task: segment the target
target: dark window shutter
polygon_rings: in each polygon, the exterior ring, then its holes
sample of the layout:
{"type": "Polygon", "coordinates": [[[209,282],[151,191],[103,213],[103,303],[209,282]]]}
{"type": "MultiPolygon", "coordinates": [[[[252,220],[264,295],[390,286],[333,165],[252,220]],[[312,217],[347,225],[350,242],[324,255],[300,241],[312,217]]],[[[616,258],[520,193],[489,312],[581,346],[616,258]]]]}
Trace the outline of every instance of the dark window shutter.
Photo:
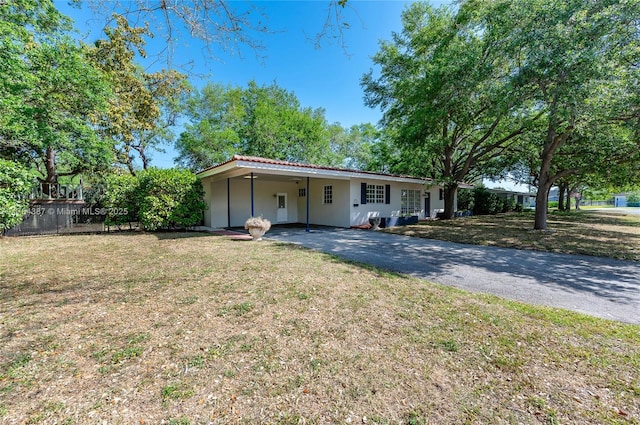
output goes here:
{"type": "Polygon", "coordinates": [[[444,189],[439,189],[439,200],[443,200],[444,198],[444,189]]]}
{"type": "Polygon", "coordinates": [[[391,198],[390,194],[391,190],[391,186],[388,184],[386,185],[385,186],[385,204],[390,204],[391,202],[391,198]]]}
{"type": "Polygon", "coordinates": [[[367,202],[367,184],[365,183],[361,183],[361,204],[366,204],[367,202]]]}

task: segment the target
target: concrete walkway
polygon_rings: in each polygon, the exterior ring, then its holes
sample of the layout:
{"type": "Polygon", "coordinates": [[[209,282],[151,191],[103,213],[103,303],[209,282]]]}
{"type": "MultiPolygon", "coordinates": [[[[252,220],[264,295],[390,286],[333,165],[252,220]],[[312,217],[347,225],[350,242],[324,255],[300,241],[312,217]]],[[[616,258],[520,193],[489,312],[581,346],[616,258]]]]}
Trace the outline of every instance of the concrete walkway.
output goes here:
{"type": "Polygon", "coordinates": [[[460,244],[389,234],[381,232],[349,229],[314,229],[309,233],[299,228],[283,228],[273,227],[264,238],[296,244],[344,258],[475,292],[487,293],[510,299],[536,304],[563,308],[600,317],[629,323],[640,324],[640,263],[595,257],[540,252],[460,244]]]}

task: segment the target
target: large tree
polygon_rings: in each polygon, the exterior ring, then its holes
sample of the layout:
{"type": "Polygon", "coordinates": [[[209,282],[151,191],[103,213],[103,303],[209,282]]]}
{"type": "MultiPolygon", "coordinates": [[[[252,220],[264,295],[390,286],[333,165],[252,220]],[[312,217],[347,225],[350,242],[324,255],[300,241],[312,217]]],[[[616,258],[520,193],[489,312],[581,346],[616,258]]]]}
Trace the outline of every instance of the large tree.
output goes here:
{"type": "Polygon", "coordinates": [[[106,39],[99,40],[87,48],[93,64],[104,73],[112,89],[112,95],[109,99],[108,106],[98,123],[101,135],[109,140],[114,147],[117,161],[127,166],[131,173],[135,174],[134,161],[138,156],[144,169],[148,167],[150,159],[150,151],[164,140],[163,134],[172,123],[169,110],[186,88],[185,76],[175,71],[162,70],[158,72],[148,73],[134,62],[136,54],[145,57],[145,37],[152,35],[147,27],[131,27],[123,16],[115,15],[116,26],[105,29],[106,39]]]}
{"type": "Polygon", "coordinates": [[[104,105],[109,92],[101,73],[92,67],[81,47],[66,35],[70,27],[67,20],[57,12],[50,1],[44,0],[0,2],[0,15],[7,20],[0,23],[3,62],[8,64],[0,69],[1,89],[3,98],[0,104],[0,137],[3,143],[0,153],[8,159],[29,164],[38,170],[40,182],[45,183],[45,190],[51,190],[62,176],[70,176],[107,167],[111,160],[109,148],[96,136],[92,123],[97,113],[104,105]]]}
{"type": "MultiPolygon", "coordinates": [[[[621,106],[621,94],[637,85],[637,78],[626,78],[637,71],[638,57],[628,56],[628,52],[638,52],[638,17],[640,13],[640,3],[615,0],[590,1],[586,0],[523,0],[500,3],[494,15],[504,29],[504,54],[515,59],[518,82],[531,93],[531,114],[543,112],[539,137],[533,144],[537,168],[534,172],[538,188],[534,229],[545,229],[549,189],[558,181],[569,176],[587,172],[595,165],[605,167],[634,158],[639,149],[627,132],[610,128],[612,121],[625,122],[615,110],[621,106]]],[[[637,106],[626,102],[623,107],[637,110],[637,106]]]]}
{"type": "Polygon", "coordinates": [[[201,169],[230,158],[234,153],[267,157],[282,160],[309,162],[321,164],[332,164],[334,160],[330,147],[323,110],[302,107],[294,94],[273,84],[268,86],[259,86],[253,81],[245,88],[208,84],[201,92],[193,93],[187,103],[186,111],[189,121],[176,143],[176,147],[179,153],[178,163],[194,170],[201,169]]]}
{"type": "Polygon", "coordinates": [[[394,33],[392,41],[381,42],[380,49],[372,60],[379,68],[379,73],[370,72],[362,78],[366,105],[381,108],[384,113],[382,124],[391,134],[402,152],[403,161],[409,165],[419,159],[423,162],[415,168],[444,185],[445,218],[453,218],[455,195],[460,182],[474,179],[483,174],[486,166],[497,157],[504,157],[520,136],[537,117],[523,114],[523,103],[526,95],[515,82],[510,59],[504,56],[500,47],[499,30],[484,7],[463,3],[457,11],[447,7],[435,9],[424,3],[413,3],[402,15],[403,28],[401,33],[394,33]]]}

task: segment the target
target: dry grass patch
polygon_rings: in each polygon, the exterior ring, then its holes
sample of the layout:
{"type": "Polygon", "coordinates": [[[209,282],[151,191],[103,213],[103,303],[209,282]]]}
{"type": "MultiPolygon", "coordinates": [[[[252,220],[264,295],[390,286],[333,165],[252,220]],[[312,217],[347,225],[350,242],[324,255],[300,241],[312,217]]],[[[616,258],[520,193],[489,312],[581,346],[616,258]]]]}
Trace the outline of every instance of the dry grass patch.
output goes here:
{"type": "Polygon", "coordinates": [[[461,291],[341,261],[332,257],[283,244],[231,240],[225,237],[200,234],[125,234],[111,235],[0,239],[0,292],[0,419],[3,423],[138,424],[278,423],[282,424],[317,423],[417,424],[422,423],[593,423],[640,424],[640,328],[558,310],[540,308],[461,291]]]}
{"type": "Polygon", "coordinates": [[[588,210],[568,213],[550,213],[548,221],[549,232],[533,231],[533,212],[528,212],[458,218],[454,220],[440,220],[424,222],[417,225],[385,229],[389,232],[452,242],[566,253],[608,257],[629,260],[640,261],[640,216],[628,214],[614,214],[588,210]]]}

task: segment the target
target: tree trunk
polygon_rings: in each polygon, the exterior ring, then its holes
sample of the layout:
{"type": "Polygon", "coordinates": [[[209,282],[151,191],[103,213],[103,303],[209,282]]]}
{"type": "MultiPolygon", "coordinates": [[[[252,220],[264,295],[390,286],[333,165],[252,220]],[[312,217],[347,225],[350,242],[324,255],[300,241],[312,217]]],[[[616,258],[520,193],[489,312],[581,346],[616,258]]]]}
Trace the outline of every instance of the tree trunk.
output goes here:
{"type": "Polygon", "coordinates": [[[42,193],[47,196],[55,198],[57,195],[56,191],[57,189],[57,182],[56,163],[55,159],[56,153],[54,149],[49,146],[46,150],[44,163],[45,163],[46,174],[45,179],[41,181],[42,185],[42,193]]]}
{"type": "Polygon", "coordinates": [[[457,184],[453,185],[445,185],[444,190],[444,202],[445,206],[444,211],[444,219],[453,219],[455,214],[455,198],[457,190],[457,184]]]}
{"type": "Polygon", "coordinates": [[[535,213],[535,217],[534,230],[547,230],[547,220],[548,198],[549,192],[551,188],[551,184],[546,180],[543,185],[542,181],[538,188],[538,191],[536,197],[535,213]]]}
{"type": "Polygon", "coordinates": [[[566,207],[564,211],[570,211],[571,209],[571,205],[572,189],[567,186],[566,201],[566,207]]]}
{"type": "Polygon", "coordinates": [[[51,147],[47,147],[46,152],[46,156],[45,165],[47,174],[45,181],[46,183],[55,184],[57,183],[56,163],[55,158],[56,154],[54,149],[51,147]]]}
{"type": "Polygon", "coordinates": [[[564,211],[565,209],[565,197],[566,185],[562,183],[561,182],[558,186],[558,210],[560,211],[564,211]]]}

